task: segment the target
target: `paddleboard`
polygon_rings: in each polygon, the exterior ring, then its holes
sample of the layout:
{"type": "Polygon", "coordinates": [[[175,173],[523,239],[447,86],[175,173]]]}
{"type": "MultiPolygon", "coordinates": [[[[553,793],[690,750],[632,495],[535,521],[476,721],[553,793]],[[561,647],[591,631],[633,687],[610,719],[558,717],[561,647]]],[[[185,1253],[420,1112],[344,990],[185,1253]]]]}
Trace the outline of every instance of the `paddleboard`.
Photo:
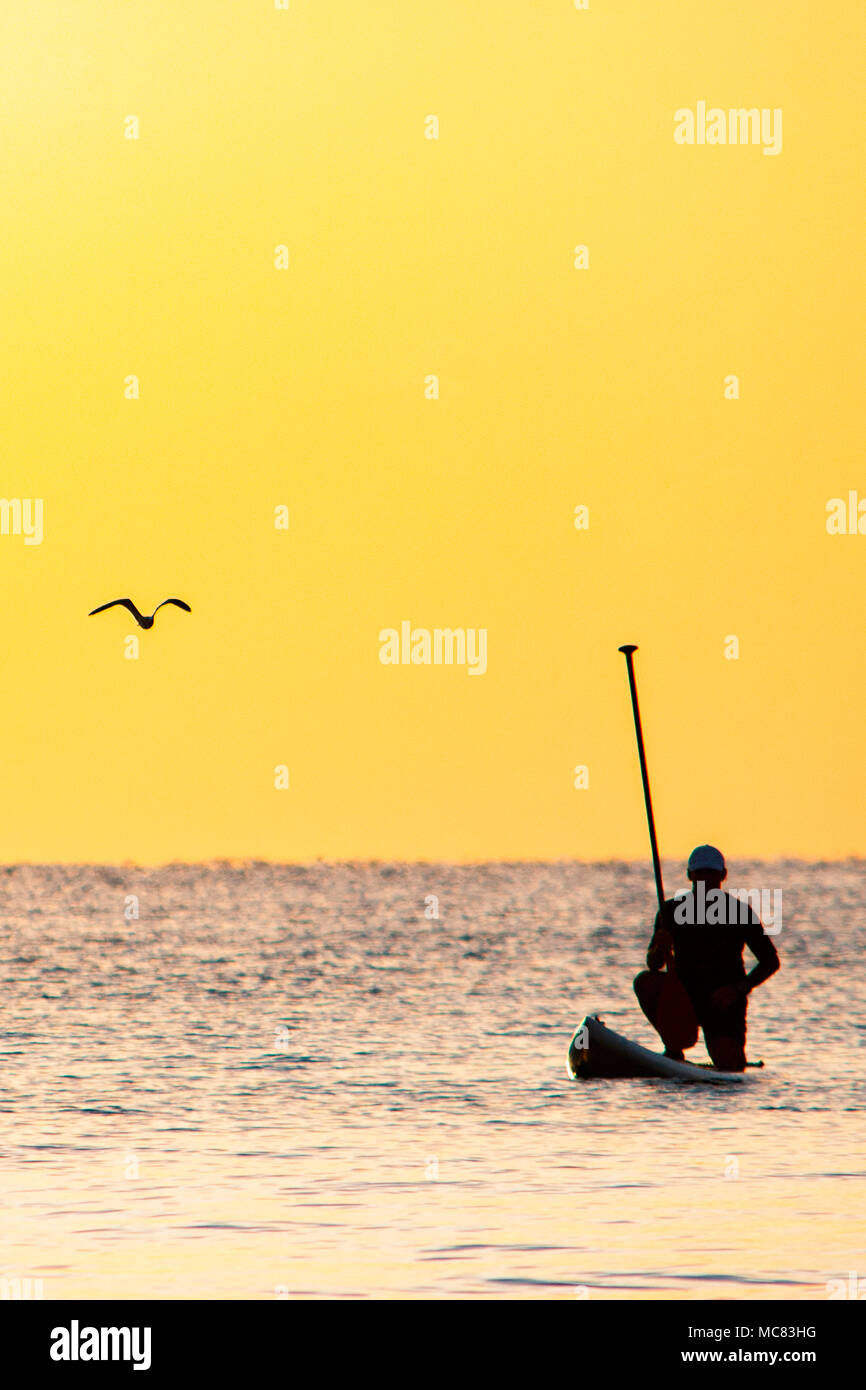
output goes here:
{"type": "Polygon", "coordinates": [[[720,1071],[711,1065],[676,1060],[650,1050],[609,1029],[598,1016],[587,1016],[576,1031],[568,1051],[568,1072],[573,1079],[614,1078],[659,1078],[705,1084],[720,1084],[741,1083],[752,1078],[746,1073],[720,1071]]]}

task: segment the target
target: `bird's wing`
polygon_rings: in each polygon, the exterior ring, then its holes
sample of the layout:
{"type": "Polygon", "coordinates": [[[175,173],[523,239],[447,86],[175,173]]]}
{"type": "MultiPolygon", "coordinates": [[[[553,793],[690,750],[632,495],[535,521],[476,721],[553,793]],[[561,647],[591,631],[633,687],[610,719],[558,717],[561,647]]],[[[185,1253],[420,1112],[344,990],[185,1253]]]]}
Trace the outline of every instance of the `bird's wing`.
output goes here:
{"type": "Polygon", "coordinates": [[[88,615],[91,616],[106,610],[114,606],[123,606],[129,610],[139,623],[142,616],[129,598],[124,598],[111,601],[92,610],[88,615]]]}
{"type": "Polygon", "coordinates": [[[174,598],[169,598],[161,602],[154,611],[154,614],[160,608],[166,604],[172,604],[177,606],[187,612],[192,612],[190,606],[180,599],[174,598]]]}

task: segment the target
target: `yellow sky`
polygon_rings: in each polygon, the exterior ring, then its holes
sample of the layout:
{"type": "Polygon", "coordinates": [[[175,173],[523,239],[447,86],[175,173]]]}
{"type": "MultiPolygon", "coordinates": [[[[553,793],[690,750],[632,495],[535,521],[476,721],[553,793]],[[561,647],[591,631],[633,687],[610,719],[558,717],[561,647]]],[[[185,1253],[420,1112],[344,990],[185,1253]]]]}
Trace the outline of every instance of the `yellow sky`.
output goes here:
{"type": "Polygon", "coordinates": [[[866,854],[863,596],[866,536],[827,535],[826,501],[865,488],[857,371],[863,316],[861,92],[862,5],[771,1],[720,6],[564,0],[412,3],[206,3],[7,0],[3,26],[2,496],[45,499],[43,544],[0,534],[4,676],[0,856],[5,860],[638,857],[648,853],[621,642],[634,642],[662,852],[675,855],[708,838],[734,856],[866,854]],[[674,111],[706,104],[783,110],[783,151],[675,144],[674,111]],[[381,664],[378,633],[401,624],[488,630],[488,670],[381,664]],[[148,612],[169,594],[188,600],[193,615],[165,608],[133,661],[123,657],[131,620],[120,610],[87,618],[94,605],[127,594],[148,612]],[[589,506],[589,531],[573,529],[576,505],[589,506]],[[589,767],[589,789],[573,789],[574,765],[589,767]],[[289,506],[289,531],[274,529],[273,508],[289,506]],[[589,246],[589,269],[573,268],[576,244],[589,246]],[[128,375],[140,377],[140,400],[123,398],[128,375]],[[289,766],[289,790],[274,789],[276,765],[289,766]],[[427,375],[439,376],[440,399],[424,399],[427,375]],[[740,399],[724,399],[727,375],[739,376],[740,399]],[[423,138],[429,114],[440,119],[439,140],[423,138]],[[279,243],[289,246],[289,270],[273,266],[279,243]],[[139,139],[124,138],[126,116],[139,117],[139,139]],[[724,659],[727,636],[739,638],[739,660],[724,659]]]}

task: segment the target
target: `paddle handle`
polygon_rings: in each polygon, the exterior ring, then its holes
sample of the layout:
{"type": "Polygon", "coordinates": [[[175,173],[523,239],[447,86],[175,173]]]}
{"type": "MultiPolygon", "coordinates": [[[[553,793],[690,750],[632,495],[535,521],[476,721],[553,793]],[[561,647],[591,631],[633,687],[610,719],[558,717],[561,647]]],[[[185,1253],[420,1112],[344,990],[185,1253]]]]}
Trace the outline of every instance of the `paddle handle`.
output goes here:
{"type": "Polygon", "coordinates": [[[634,644],[622,645],[618,650],[624,654],[626,659],[630,691],[635,727],[643,788],[646,812],[650,838],[656,889],[660,912],[664,903],[664,894],[661,865],[659,855],[645,752],[632,654],[638,649],[634,644]]]}

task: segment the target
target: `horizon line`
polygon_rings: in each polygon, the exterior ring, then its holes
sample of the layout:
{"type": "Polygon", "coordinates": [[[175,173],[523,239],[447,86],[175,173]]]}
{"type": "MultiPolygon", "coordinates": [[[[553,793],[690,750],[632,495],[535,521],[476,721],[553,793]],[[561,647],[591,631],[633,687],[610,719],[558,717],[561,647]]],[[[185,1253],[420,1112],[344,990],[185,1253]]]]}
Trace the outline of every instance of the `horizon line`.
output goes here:
{"type": "MultiPolygon", "coordinates": [[[[320,856],[310,859],[278,859],[247,856],[218,856],[207,858],[144,860],[100,860],[92,859],[18,860],[0,864],[6,872],[20,868],[65,868],[158,869],[174,867],[248,867],[257,866],[295,868],[361,866],[385,866],[418,867],[431,865],[453,867],[522,866],[551,866],[580,865],[588,867],[618,866],[643,867],[652,875],[652,861],[648,858],[609,857],[603,858],[583,858],[576,856],[549,858],[480,858],[476,859],[426,858],[331,858],[320,856]]],[[[765,856],[755,854],[726,856],[728,866],[740,863],[831,865],[866,865],[866,855],[851,854],[835,857],[811,857],[794,854],[765,856]]],[[[687,852],[682,855],[660,855],[661,862],[671,864],[685,863],[689,857],[687,852]]]]}

